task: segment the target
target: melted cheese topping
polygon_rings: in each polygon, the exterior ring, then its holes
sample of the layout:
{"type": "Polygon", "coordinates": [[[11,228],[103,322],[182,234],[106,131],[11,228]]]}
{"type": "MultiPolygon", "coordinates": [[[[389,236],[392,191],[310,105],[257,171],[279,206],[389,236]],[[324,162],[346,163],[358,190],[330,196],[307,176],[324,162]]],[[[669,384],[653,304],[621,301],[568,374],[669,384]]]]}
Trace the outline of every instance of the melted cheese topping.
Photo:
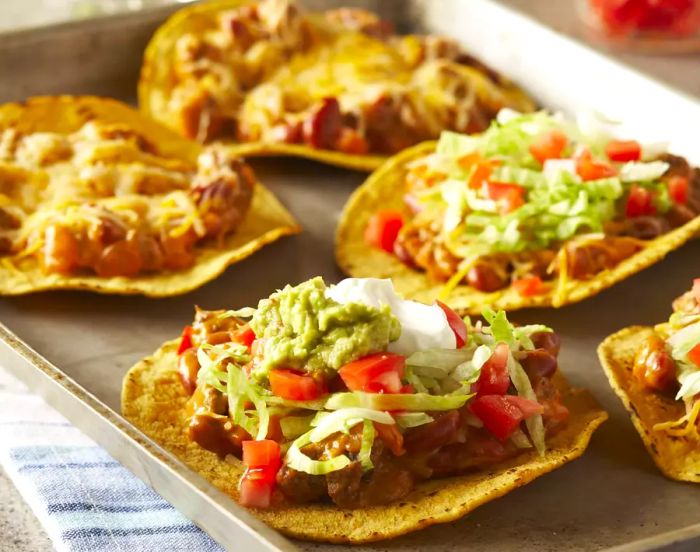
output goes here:
{"type": "MultiPolygon", "coordinates": [[[[390,99],[403,126],[414,131],[419,139],[435,138],[442,129],[480,130],[500,108],[507,106],[526,111],[532,109],[531,101],[510,85],[495,82],[482,71],[460,60],[459,47],[452,41],[435,37],[379,35],[370,31],[363,32],[362,24],[379,24],[379,18],[368,12],[361,12],[346,22],[338,13],[299,15],[293,2],[282,0],[266,0],[257,4],[257,17],[246,16],[243,9],[221,13],[216,27],[205,32],[186,34],[178,38],[172,71],[177,82],[169,97],[168,110],[171,124],[186,135],[205,141],[225,134],[222,121],[231,121],[238,130],[237,140],[285,141],[287,137],[279,132],[280,125],[289,125],[302,120],[325,98],[337,98],[343,114],[354,119],[350,126],[366,139],[367,111],[381,99],[390,99]]],[[[381,128],[383,132],[392,133],[392,128],[381,128]]]]}
{"type": "Polygon", "coordinates": [[[193,199],[186,193],[198,169],[186,161],[161,157],[147,149],[145,140],[128,129],[89,122],[77,131],[67,135],[45,132],[20,135],[11,127],[0,134],[0,209],[20,224],[0,225],[0,237],[11,238],[12,252],[17,259],[32,255],[41,250],[45,228],[50,224],[59,224],[78,232],[94,231],[107,221],[126,231],[147,227],[150,233],[158,233],[164,230],[175,236],[184,234],[191,226],[199,237],[206,233],[193,199]]]}

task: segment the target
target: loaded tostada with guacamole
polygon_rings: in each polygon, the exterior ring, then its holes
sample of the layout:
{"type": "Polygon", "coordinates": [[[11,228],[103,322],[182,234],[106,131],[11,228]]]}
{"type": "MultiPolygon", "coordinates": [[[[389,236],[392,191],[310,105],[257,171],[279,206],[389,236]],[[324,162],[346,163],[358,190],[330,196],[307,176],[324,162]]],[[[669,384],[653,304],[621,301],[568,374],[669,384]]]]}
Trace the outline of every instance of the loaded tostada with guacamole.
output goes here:
{"type": "Polygon", "coordinates": [[[146,433],[276,529],[296,537],[333,542],[360,542],[384,539],[455,518],[583,454],[593,432],[607,417],[588,392],[569,388],[558,367],[559,336],[544,325],[513,326],[502,311],[483,310],[484,321],[463,319],[443,303],[424,304],[399,297],[390,280],[350,278],[329,286],[319,277],[275,292],[252,308],[210,311],[199,309],[180,337],[164,344],[156,353],[135,365],[125,377],[122,398],[123,415],[146,433]]]}

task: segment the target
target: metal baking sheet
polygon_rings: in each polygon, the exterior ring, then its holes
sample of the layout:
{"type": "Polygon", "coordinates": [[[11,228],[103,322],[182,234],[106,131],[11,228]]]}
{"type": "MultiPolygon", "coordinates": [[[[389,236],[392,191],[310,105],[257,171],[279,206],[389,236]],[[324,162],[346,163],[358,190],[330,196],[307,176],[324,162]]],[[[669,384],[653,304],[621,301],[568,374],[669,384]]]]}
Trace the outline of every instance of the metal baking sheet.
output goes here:
{"type": "MultiPolygon", "coordinates": [[[[157,300],[134,297],[109,297],[77,292],[58,292],[0,299],[0,364],[11,369],[117,458],[230,550],[277,550],[340,551],[349,547],[288,541],[268,528],[146,438],[118,415],[121,378],[133,363],[175,335],[191,318],[194,304],[212,308],[251,305],[275,289],[320,274],[331,282],[342,278],[333,261],[333,232],[343,202],[364,176],[300,160],[255,161],[260,179],[271,187],[305,226],[304,233],[269,246],[197,291],[181,297],[157,300]]],[[[574,385],[590,387],[610,415],[583,458],[471,513],[461,520],[374,545],[353,547],[358,551],[527,550],[590,550],[616,547],[620,550],[647,550],[683,540],[690,547],[700,546],[698,516],[698,486],[668,481],[656,470],[620,403],[610,389],[596,359],[595,348],[605,335],[628,324],[651,323],[667,318],[670,302],[697,275],[698,241],[674,253],[662,263],[585,302],[560,309],[520,311],[511,315],[516,322],[543,322],[556,328],[563,338],[561,365],[574,385]]],[[[656,141],[674,137],[673,149],[700,162],[694,147],[693,129],[700,128],[700,107],[696,102],[590,51],[489,0],[412,1],[402,13],[401,27],[435,29],[462,39],[471,51],[527,86],[543,104],[569,112],[589,106],[622,120],[637,135],[656,141]],[[594,92],[585,88],[591,81],[610,83],[594,92]],[[664,110],[649,110],[648,105],[663,105],[664,110]]],[[[157,10],[138,17],[128,16],[15,35],[0,40],[0,100],[18,99],[30,94],[64,91],[108,94],[128,100],[132,97],[141,49],[148,34],[167,11],[157,10]],[[38,62],[30,66],[11,57],[28,55],[27,44],[38,62]],[[59,52],[67,51],[89,55],[89,63],[59,52]],[[111,39],[120,41],[116,50],[111,39]]],[[[362,2],[389,15],[403,2],[362,2]]]]}

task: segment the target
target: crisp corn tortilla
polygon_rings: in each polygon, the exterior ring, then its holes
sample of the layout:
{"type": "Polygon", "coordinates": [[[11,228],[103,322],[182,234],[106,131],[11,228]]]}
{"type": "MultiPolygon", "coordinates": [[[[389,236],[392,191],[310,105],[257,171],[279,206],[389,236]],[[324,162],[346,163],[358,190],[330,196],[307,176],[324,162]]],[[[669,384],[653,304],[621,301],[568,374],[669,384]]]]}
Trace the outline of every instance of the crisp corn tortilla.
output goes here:
{"type": "Polygon", "coordinates": [[[647,337],[655,331],[650,327],[635,326],[623,329],[607,337],[598,348],[599,358],[612,387],[623,403],[654,462],[665,475],[676,480],[700,483],[700,441],[693,437],[675,437],[653,429],[656,424],[675,421],[685,415],[684,403],[646,389],[637,381],[632,372],[635,355],[647,337]]]}
{"type": "MultiPolygon", "coordinates": [[[[351,196],[342,212],[336,234],[336,257],[338,265],[347,274],[353,277],[368,277],[391,278],[397,290],[406,297],[430,303],[440,296],[444,283],[431,280],[425,272],[411,269],[393,255],[369,246],[364,240],[364,232],[370,217],[380,209],[403,209],[405,166],[412,160],[428,154],[435,149],[435,142],[427,142],[405,150],[392,158],[370,176],[351,196]]],[[[481,292],[470,286],[462,284],[456,286],[444,300],[454,309],[461,313],[479,315],[484,305],[491,305],[494,309],[513,310],[532,307],[559,307],[586,299],[663,259],[666,255],[692,238],[700,229],[700,216],[684,225],[648,242],[645,247],[610,270],[605,270],[586,281],[570,279],[563,283],[558,280],[543,294],[524,298],[511,287],[491,293],[481,292]]]]}
{"type": "MultiPolygon", "coordinates": [[[[46,290],[61,289],[79,289],[112,294],[141,294],[153,297],[172,296],[190,291],[217,277],[229,266],[247,257],[265,245],[283,236],[299,232],[300,228],[292,216],[267,188],[257,182],[253,199],[245,219],[235,231],[224,238],[222,244],[208,243],[197,246],[197,261],[188,269],[124,277],[103,278],[95,275],[73,275],[45,274],[34,257],[19,259],[0,256],[0,295],[17,295],[46,290]]],[[[149,120],[130,107],[115,100],[87,96],[83,97],[35,97],[24,103],[13,103],[0,106],[0,128],[12,126],[21,132],[48,132],[71,133],[90,120],[95,119],[109,123],[127,124],[153,142],[162,156],[194,163],[203,148],[194,142],[181,138],[166,128],[149,120]]]]}
{"type": "MultiPolygon", "coordinates": [[[[412,493],[397,503],[354,510],[343,510],[327,504],[294,505],[267,510],[253,510],[254,514],[274,528],[292,537],[316,541],[361,543],[396,537],[431,525],[456,520],[482,504],[497,498],[582,455],[595,429],[608,418],[588,391],[571,389],[561,377],[556,382],[571,413],[568,428],[548,440],[548,450],[542,458],[535,452],[528,452],[483,470],[461,476],[420,483],[412,493]]],[[[173,453],[186,464],[234,499],[238,496],[238,481],[244,470],[242,463],[231,456],[225,461],[189,440],[186,434],[187,422],[185,406],[188,399],[177,373],[177,349],[179,340],[166,342],[153,356],[145,358],[131,369],[124,379],[122,395],[122,414],[148,436],[173,453]]]]}
{"type": "MultiPolygon", "coordinates": [[[[210,0],[180,9],[156,30],[144,53],[143,62],[138,87],[139,108],[145,115],[166,125],[172,125],[172,116],[167,106],[174,87],[172,69],[169,63],[163,61],[172,59],[177,40],[185,33],[203,33],[216,25],[216,17],[219,12],[255,3],[257,0],[210,0]]],[[[253,142],[242,143],[227,141],[236,154],[247,156],[296,156],[343,168],[368,172],[378,168],[386,160],[388,156],[368,154],[363,155],[342,153],[338,151],[314,148],[306,145],[277,143],[253,142]]],[[[534,109],[534,104],[527,94],[512,83],[503,86],[503,91],[510,99],[513,106],[525,112],[534,109]]]]}

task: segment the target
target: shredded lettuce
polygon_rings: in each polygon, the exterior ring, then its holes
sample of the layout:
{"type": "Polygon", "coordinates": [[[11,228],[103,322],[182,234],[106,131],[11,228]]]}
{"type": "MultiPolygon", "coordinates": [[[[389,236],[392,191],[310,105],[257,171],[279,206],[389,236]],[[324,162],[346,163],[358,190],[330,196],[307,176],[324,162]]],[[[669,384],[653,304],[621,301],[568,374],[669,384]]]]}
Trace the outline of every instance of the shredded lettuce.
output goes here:
{"type": "Polygon", "coordinates": [[[309,431],[314,415],[308,415],[306,416],[287,416],[280,418],[280,425],[283,436],[287,440],[292,440],[309,431]]]}
{"type": "Polygon", "coordinates": [[[405,412],[401,413],[393,414],[398,426],[403,429],[407,429],[420,426],[431,422],[435,419],[423,412],[405,412]]]}
{"type": "Polygon", "coordinates": [[[675,333],[668,338],[667,342],[671,349],[671,354],[674,359],[679,362],[685,361],[689,352],[700,342],[700,323],[686,326],[675,333]]]}
{"type": "Polygon", "coordinates": [[[300,450],[311,442],[308,432],[300,437],[292,443],[285,457],[286,463],[289,467],[298,471],[314,475],[325,475],[332,472],[340,470],[348,466],[352,462],[346,455],[340,455],[327,460],[312,460],[300,450]]]}
{"type": "Polygon", "coordinates": [[[429,411],[444,411],[457,409],[464,405],[472,395],[468,394],[436,396],[423,393],[407,394],[381,394],[360,392],[358,391],[349,393],[337,393],[331,396],[326,403],[326,408],[330,410],[336,410],[344,408],[359,407],[375,410],[391,411],[395,410],[418,411],[422,412],[429,411]]]}
{"type": "Polygon", "coordinates": [[[358,459],[365,471],[373,468],[370,456],[375,436],[375,430],[372,421],[390,425],[395,423],[393,418],[390,414],[362,408],[346,408],[318,417],[318,421],[316,426],[296,439],[289,448],[286,457],[287,464],[293,469],[314,475],[324,475],[342,469],[352,462],[346,455],[339,455],[328,460],[312,460],[301,451],[303,447],[311,443],[317,443],[335,433],[342,432],[347,433],[350,429],[358,424],[363,423],[362,441],[358,459]]]}
{"type": "Polygon", "coordinates": [[[435,153],[430,156],[429,170],[447,177],[418,199],[430,203],[432,212],[439,212],[442,217],[442,232],[445,245],[456,257],[463,259],[496,252],[515,253],[522,251],[542,249],[584,233],[602,232],[605,224],[619,214],[620,201],[634,184],[654,189],[657,208],[664,213],[671,205],[666,187],[657,181],[668,170],[668,163],[660,161],[627,163],[620,165],[619,176],[584,182],[576,173],[576,162],[573,156],[577,147],[584,147],[591,151],[597,161],[609,163],[604,150],[611,136],[605,127],[611,124],[598,118],[587,122],[581,120],[581,128],[559,116],[541,112],[526,114],[506,111],[481,135],[465,136],[450,132],[442,133],[435,153]],[[476,167],[462,167],[458,161],[467,155],[477,153],[492,163],[490,181],[518,185],[523,188],[525,204],[504,214],[501,200],[490,198],[486,188],[472,189],[466,184],[476,167]],[[562,153],[564,158],[549,160],[542,166],[531,154],[530,147],[537,137],[555,128],[568,136],[570,142],[562,153]]]}
{"type": "Polygon", "coordinates": [[[376,432],[373,423],[366,419],[363,424],[363,430],[361,447],[358,455],[358,459],[362,467],[363,471],[367,471],[373,469],[373,464],[371,460],[371,452],[375,437],[376,432]]]}
{"type": "Polygon", "coordinates": [[[477,150],[479,143],[478,138],[449,131],[443,131],[440,136],[436,149],[437,154],[452,158],[458,158],[473,152],[477,150]]]}
{"type": "Polygon", "coordinates": [[[522,430],[518,429],[511,435],[510,438],[517,448],[524,449],[531,448],[532,446],[529,439],[522,430]]]}
{"type": "Polygon", "coordinates": [[[505,311],[494,312],[491,308],[487,307],[482,310],[482,315],[489,324],[491,333],[495,341],[505,343],[511,348],[517,348],[517,343],[513,331],[513,327],[508,320],[505,311]]]}
{"type": "Polygon", "coordinates": [[[447,374],[453,370],[460,364],[470,359],[471,355],[470,350],[462,349],[428,349],[414,353],[407,358],[406,365],[411,367],[418,368],[429,369],[428,372],[433,371],[438,375],[442,375],[447,374]]]}
{"type": "Polygon", "coordinates": [[[681,386],[676,396],[677,400],[690,398],[700,394],[700,370],[696,370],[692,371],[688,371],[680,375],[679,380],[681,386]]]}
{"type": "MultiPolygon", "coordinates": [[[[527,374],[520,364],[515,359],[511,353],[509,353],[507,365],[510,378],[519,396],[537,402],[537,398],[527,374]]],[[[546,449],[543,419],[541,414],[537,414],[524,420],[533,444],[540,455],[544,455],[546,449]]]]}
{"type": "Polygon", "coordinates": [[[620,169],[619,177],[622,182],[640,182],[656,180],[665,174],[670,167],[669,163],[661,161],[652,161],[650,162],[629,162],[624,164],[620,169]]]}
{"type": "Polygon", "coordinates": [[[218,318],[228,318],[233,317],[244,318],[248,318],[252,317],[255,313],[256,309],[249,307],[245,307],[235,310],[228,310],[220,314],[218,318]]]}
{"type": "Polygon", "coordinates": [[[197,352],[197,357],[200,364],[200,372],[198,376],[198,383],[205,383],[214,387],[227,395],[229,406],[229,416],[235,424],[240,426],[257,439],[265,439],[268,429],[270,415],[266,403],[262,396],[265,391],[257,385],[249,381],[240,366],[251,359],[246,347],[235,343],[227,343],[216,346],[206,344],[201,346],[197,352]],[[252,403],[255,411],[249,411],[245,408],[247,403],[252,403]]]}
{"type": "Polygon", "coordinates": [[[339,409],[321,418],[317,425],[310,433],[310,438],[312,442],[318,442],[334,433],[340,432],[347,433],[351,427],[363,420],[375,421],[383,424],[392,425],[395,423],[393,417],[389,413],[365,408],[350,407],[339,409]]]}
{"type": "Polygon", "coordinates": [[[267,404],[277,405],[291,408],[311,410],[320,411],[324,409],[325,399],[305,401],[299,401],[284,399],[274,395],[270,392],[265,390],[264,394],[262,396],[267,404]]]}
{"type": "MultiPolygon", "coordinates": [[[[689,352],[700,343],[700,322],[694,320],[693,316],[684,316],[681,320],[688,324],[681,328],[670,336],[667,340],[671,355],[676,362],[677,368],[677,378],[680,384],[680,388],[675,399],[686,399],[694,396],[700,392],[700,371],[696,365],[688,360],[688,356],[689,352]]],[[[681,323],[677,318],[676,323],[681,323]]]]}

